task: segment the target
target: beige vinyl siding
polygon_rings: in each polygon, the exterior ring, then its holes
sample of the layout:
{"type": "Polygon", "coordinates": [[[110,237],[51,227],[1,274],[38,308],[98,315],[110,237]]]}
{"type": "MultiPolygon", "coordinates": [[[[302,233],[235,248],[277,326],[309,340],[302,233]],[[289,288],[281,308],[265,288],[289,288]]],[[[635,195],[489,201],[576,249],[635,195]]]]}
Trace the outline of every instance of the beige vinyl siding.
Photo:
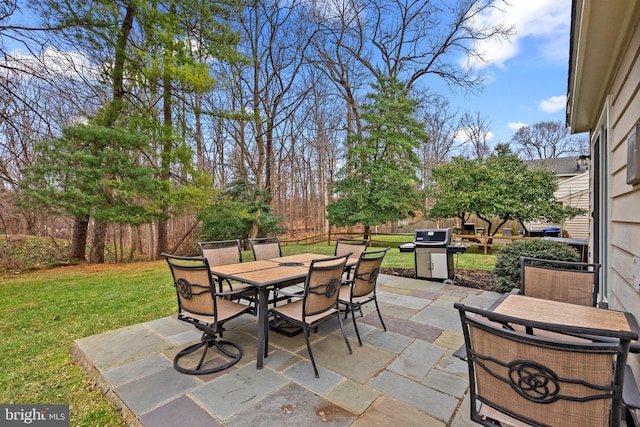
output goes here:
{"type": "MultiPolygon", "coordinates": [[[[582,173],[568,178],[564,177],[558,180],[558,188],[554,194],[554,199],[564,206],[571,206],[589,211],[589,173],[582,173]]],[[[558,227],[567,233],[571,238],[588,240],[589,236],[589,218],[588,213],[566,221],[562,224],[555,224],[540,222],[532,222],[527,225],[530,230],[537,230],[549,227],[558,227]]]]}
{"type": "Polygon", "coordinates": [[[640,184],[633,187],[626,184],[627,140],[630,132],[640,118],[640,61],[638,57],[640,53],[640,29],[636,27],[615,75],[610,89],[609,124],[609,168],[610,174],[608,178],[609,198],[608,202],[609,214],[611,221],[609,231],[608,259],[610,264],[605,271],[609,285],[609,307],[633,312],[636,317],[640,319],[640,290],[638,286],[640,279],[637,275],[640,270],[637,265],[640,261],[640,184]]]}
{"type": "Polygon", "coordinates": [[[568,234],[571,238],[588,240],[589,236],[589,218],[588,214],[589,208],[589,173],[583,173],[559,182],[558,189],[554,194],[556,200],[566,206],[571,206],[585,210],[588,213],[565,221],[562,227],[568,234]]]}

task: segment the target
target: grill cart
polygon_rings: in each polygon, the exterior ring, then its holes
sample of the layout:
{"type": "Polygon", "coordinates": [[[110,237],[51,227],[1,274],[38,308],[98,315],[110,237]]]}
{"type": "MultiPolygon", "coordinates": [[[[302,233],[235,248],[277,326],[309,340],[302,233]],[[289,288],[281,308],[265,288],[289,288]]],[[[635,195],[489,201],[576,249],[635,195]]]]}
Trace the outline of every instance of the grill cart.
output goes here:
{"type": "Polygon", "coordinates": [[[456,254],[464,253],[469,245],[456,244],[452,244],[452,230],[448,228],[446,229],[416,229],[414,236],[414,241],[400,246],[400,252],[414,252],[415,265],[417,278],[446,280],[455,281],[455,276],[453,255],[456,254]]]}

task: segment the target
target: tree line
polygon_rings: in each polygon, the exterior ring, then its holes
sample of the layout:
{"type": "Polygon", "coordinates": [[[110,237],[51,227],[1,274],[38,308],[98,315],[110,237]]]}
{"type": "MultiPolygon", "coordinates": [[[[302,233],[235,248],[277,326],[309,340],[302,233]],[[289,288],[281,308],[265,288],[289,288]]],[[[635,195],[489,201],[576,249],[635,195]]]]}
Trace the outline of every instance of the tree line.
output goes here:
{"type": "MultiPolygon", "coordinates": [[[[423,209],[425,191],[433,167],[459,154],[475,159],[488,156],[486,120],[478,113],[454,111],[444,95],[430,90],[436,78],[459,90],[474,91],[483,87],[482,75],[457,63],[459,55],[484,60],[474,41],[509,38],[514,28],[482,25],[481,14],[506,5],[500,0],[458,1],[450,4],[397,0],[348,1],[320,0],[225,0],[214,2],[202,0],[66,0],[8,1],[0,5],[0,179],[3,185],[2,217],[7,234],[15,222],[23,233],[53,235],[62,230],[72,230],[71,258],[90,261],[103,262],[106,242],[119,240],[121,254],[125,246],[145,252],[151,259],[173,249],[206,223],[211,237],[240,228],[251,238],[264,233],[326,231],[331,224],[341,226],[360,224],[366,227],[411,216],[423,209]],[[467,151],[461,153],[460,130],[466,131],[467,151]]],[[[542,127],[564,129],[564,137],[549,142],[558,145],[555,155],[581,149],[559,123],[551,122],[542,127]]],[[[537,129],[532,127],[516,141],[522,149],[532,146],[537,129]]]]}

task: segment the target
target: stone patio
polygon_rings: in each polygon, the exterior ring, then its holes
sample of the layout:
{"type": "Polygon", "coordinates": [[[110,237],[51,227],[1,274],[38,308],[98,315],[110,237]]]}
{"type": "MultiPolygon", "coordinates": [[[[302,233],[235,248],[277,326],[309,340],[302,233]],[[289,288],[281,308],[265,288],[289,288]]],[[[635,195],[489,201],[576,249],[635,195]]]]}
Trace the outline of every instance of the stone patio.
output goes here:
{"type": "Polygon", "coordinates": [[[358,324],[364,345],[359,347],[350,316],[344,324],[354,353],[350,355],[340,334],[337,319],[324,324],[310,338],[321,378],[315,378],[308,356],[303,335],[289,337],[271,332],[268,358],[262,371],[255,368],[257,324],[255,317],[243,316],[225,324],[224,337],[241,345],[244,353],[240,362],[224,372],[202,376],[190,376],[179,373],[173,369],[173,356],[189,343],[200,340],[196,330],[171,316],[74,341],[71,351],[72,356],[90,375],[114,404],[121,409],[125,420],[132,426],[158,427],[165,426],[316,426],[459,426],[476,425],[469,421],[469,404],[465,397],[468,386],[466,363],[452,355],[463,343],[459,316],[452,304],[457,301],[485,308],[491,305],[501,294],[436,282],[388,276],[380,276],[378,296],[387,332],[382,329],[373,304],[366,306],[358,324]]]}

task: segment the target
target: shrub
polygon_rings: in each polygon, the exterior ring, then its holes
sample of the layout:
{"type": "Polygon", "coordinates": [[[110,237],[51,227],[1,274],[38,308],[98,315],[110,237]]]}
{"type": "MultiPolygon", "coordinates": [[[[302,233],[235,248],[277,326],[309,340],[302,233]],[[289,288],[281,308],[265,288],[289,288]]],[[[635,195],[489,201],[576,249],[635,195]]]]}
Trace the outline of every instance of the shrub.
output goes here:
{"type": "MultiPolygon", "coordinates": [[[[253,224],[256,219],[250,203],[244,201],[226,200],[221,200],[220,202],[210,205],[198,213],[198,218],[202,223],[199,239],[202,241],[210,241],[236,239],[246,239],[248,236],[253,224]]],[[[281,222],[281,218],[267,211],[263,211],[258,222],[258,237],[263,237],[282,234],[281,222]]]]}
{"type": "Polygon", "coordinates": [[[563,261],[580,261],[578,254],[572,247],[562,243],[540,239],[524,239],[515,241],[504,246],[496,255],[496,264],[494,269],[501,291],[508,292],[512,289],[520,286],[520,263],[521,257],[531,257],[563,261]]]}
{"type": "Polygon", "coordinates": [[[202,222],[200,236],[200,241],[210,241],[236,239],[242,239],[246,237],[252,225],[253,220],[253,216],[248,210],[247,204],[239,201],[224,200],[216,204],[211,205],[204,209],[199,213],[198,218],[202,222]]]}
{"type": "Polygon", "coordinates": [[[32,236],[13,235],[0,237],[0,272],[10,271],[15,273],[66,264],[69,260],[69,241],[62,239],[47,238],[32,236]]]}

